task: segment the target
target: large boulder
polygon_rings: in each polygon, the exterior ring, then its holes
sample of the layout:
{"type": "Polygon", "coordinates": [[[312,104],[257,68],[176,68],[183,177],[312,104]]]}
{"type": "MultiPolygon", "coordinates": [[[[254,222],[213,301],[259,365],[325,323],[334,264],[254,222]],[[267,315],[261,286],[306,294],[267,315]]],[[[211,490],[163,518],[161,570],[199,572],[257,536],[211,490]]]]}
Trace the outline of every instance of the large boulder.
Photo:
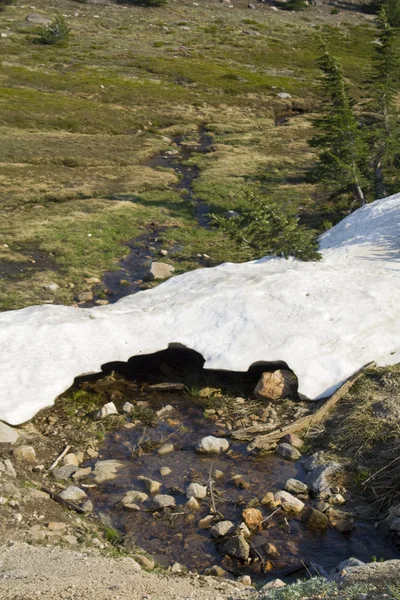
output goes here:
{"type": "Polygon", "coordinates": [[[258,382],[254,391],[256,398],[263,400],[279,400],[283,398],[291,398],[296,396],[298,383],[296,377],[292,371],[285,369],[280,369],[273,372],[264,372],[258,382]]]}

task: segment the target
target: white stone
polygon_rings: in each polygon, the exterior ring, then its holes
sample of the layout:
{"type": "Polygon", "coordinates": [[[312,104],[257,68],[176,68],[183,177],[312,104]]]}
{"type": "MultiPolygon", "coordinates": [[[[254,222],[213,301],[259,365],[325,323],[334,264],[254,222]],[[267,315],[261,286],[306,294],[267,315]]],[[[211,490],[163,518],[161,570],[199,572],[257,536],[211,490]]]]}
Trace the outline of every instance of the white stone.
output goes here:
{"type": "Polygon", "coordinates": [[[229,448],[229,443],[226,439],[222,438],[218,438],[213,436],[207,436],[202,439],[197,446],[196,449],[197,452],[204,453],[213,454],[227,451],[229,448]]]}
{"type": "Polygon", "coordinates": [[[188,498],[194,497],[196,499],[201,499],[206,497],[207,495],[207,487],[202,485],[194,482],[189,484],[186,490],[186,494],[188,498]]]}
{"type": "Polygon", "coordinates": [[[98,419],[102,419],[110,415],[117,414],[118,414],[118,410],[113,402],[109,402],[104,405],[100,410],[98,414],[98,419]]]}
{"type": "Polygon", "coordinates": [[[285,511],[292,512],[300,513],[304,509],[305,505],[302,501],[295,497],[291,494],[285,491],[280,491],[275,494],[275,500],[281,502],[282,507],[285,511]]]}
{"type": "Polygon", "coordinates": [[[125,402],[122,408],[122,411],[126,414],[130,415],[132,412],[134,408],[134,406],[133,404],[129,402],[125,402]]]}
{"type": "Polygon", "coordinates": [[[399,363],[400,347],[400,327],[398,231],[400,214],[400,194],[371,203],[355,211],[319,239],[323,261],[306,263],[292,259],[269,257],[243,264],[225,264],[215,268],[199,269],[171,279],[156,288],[123,298],[117,303],[85,309],[56,305],[36,306],[0,313],[0,418],[13,425],[25,422],[70,387],[76,376],[101,371],[101,365],[116,361],[126,361],[132,356],[154,353],[175,344],[195,350],[205,358],[205,369],[245,371],[256,361],[282,361],[297,375],[300,395],[313,399],[328,397],[351,375],[371,360],[381,366],[399,363]],[[201,316],[207,315],[207,328],[201,316]]]}

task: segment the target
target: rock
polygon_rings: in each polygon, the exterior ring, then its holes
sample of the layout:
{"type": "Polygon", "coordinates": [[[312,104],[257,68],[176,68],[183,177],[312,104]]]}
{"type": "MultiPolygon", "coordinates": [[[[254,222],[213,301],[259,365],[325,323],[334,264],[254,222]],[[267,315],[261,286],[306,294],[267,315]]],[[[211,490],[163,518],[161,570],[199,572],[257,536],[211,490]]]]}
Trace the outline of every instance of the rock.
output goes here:
{"type": "Polygon", "coordinates": [[[57,468],[54,469],[50,471],[54,479],[59,480],[68,480],[78,469],[79,468],[74,465],[64,465],[64,466],[57,468]]]}
{"type": "MultiPolygon", "coordinates": [[[[254,4],[250,3],[248,5],[249,10],[250,9],[251,9],[255,10],[256,8],[254,4]]],[[[251,583],[250,584],[251,586],[251,583]]]]}
{"type": "Polygon", "coordinates": [[[93,471],[93,478],[96,483],[101,483],[115,479],[117,475],[117,471],[124,466],[123,462],[116,460],[107,460],[103,461],[96,461],[93,471]]]}
{"type": "Polygon", "coordinates": [[[87,468],[82,468],[78,469],[73,473],[72,477],[75,481],[76,480],[89,476],[92,471],[91,467],[85,467],[87,468]]]}
{"type": "Polygon", "coordinates": [[[2,473],[7,476],[12,478],[16,478],[17,474],[15,469],[13,465],[9,459],[5,459],[4,461],[0,461],[0,473],[2,473]]]}
{"type": "Polygon", "coordinates": [[[59,285],[53,282],[45,284],[41,285],[43,289],[54,292],[58,290],[59,289],[59,285]]]}
{"type": "MultiPolygon", "coordinates": [[[[240,217],[240,214],[237,212],[233,210],[230,210],[226,212],[222,215],[227,219],[234,219],[240,217]]],[[[240,400],[242,400],[241,397],[240,400]]]]}
{"type": "Polygon", "coordinates": [[[281,99],[290,99],[292,98],[291,94],[283,92],[281,92],[277,94],[277,97],[281,99]]]}
{"type": "Polygon", "coordinates": [[[118,410],[113,402],[109,402],[104,405],[96,415],[98,419],[102,419],[105,418],[110,415],[117,414],[118,414],[118,410]]]}
{"type": "Polygon", "coordinates": [[[192,497],[190,497],[186,504],[186,506],[189,510],[193,512],[197,512],[200,508],[200,504],[199,503],[193,495],[192,497]]]}
{"type": "Polygon", "coordinates": [[[273,508],[275,504],[275,497],[273,493],[271,492],[267,492],[261,500],[261,505],[264,505],[273,508]]]}
{"type": "Polygon", "coordinates": [[[2,422],[0,422],[0,444],[6,444],[4,443],[13,444],[19,439],[19,434],[18,430],[2,422]]]}
{"type": "Polygon", "coordinates": [[[232,533],[233,533],[235,525],[230,521],[226,520],[225,521],[221,521],[212,526],[210,532],[211,537],[216,538],[226,536],[232,533]]]}
{"type": "Polygon", "coordinates": [[[318,502],[316,505],[317,510],[324,513],[331,505],[329,503],[325,502],[318,502]]]}
{"type": "Polygon", "coordinates": [[[167,476],[172,473],[172,470],[168,467],[164,466],[166,467],[161,467],[160,472],[160,474],[162,477],[167,476]]]}
{"type": "Polygon", "coordinates": [[[211,527],[211,524],[215,519],[214,515],[208,515],[200,520],[198,524],[198,527],[201,529],[207,529],[211,527]]]}
{"type": "Polygon", "coordinates": [[[50,24],[51,20],[48,18],[40,14],[36,13],[31,13],[27,15],[26,20],[28,22],[37,25],[46,25],[50,24]]]}
{"type": "Polygon", "coordinates": [[[158,253],[160,256],[164,256],[164,257],[168,255],[168,251],[165,249],[161,249],[161,251],[160,249],[158,253]]]}
{"type": "Polygon", "coordinates": [[[213,565],[212,567],[208,568],[205,570],[205,574],[209,576],[220,577],[227,577],[228,575],[227,571],[226,571],[221,567],[218,565],[213,565]]]}
{"type": "Polygon", "coordinates": [[[330,525],[336,528],[339,532],[344,533],[348,533],[352,531],[354,527],[353,519],[351,515],[342,511],[331,508],[326,511],[326,514],[328,517],[330,525]]]}
{"type": "Polygon", "coordinates": [[[14,448],[13,452],[14,458],[18,461],[22,462],[26,462],[32,464],[36,462],[36,453],[33,447],[28,445],[19,446],[14,448]]]}
{"type": "Polygon", "coordinates": [[[304,457],[302,460],[302,465],[304,469],[308,472],[309,472],[326,463],[325,454],[323,451],[319,451],[308,457],[304,457]]]}
{"type": "Polygon", "coordinates": [[[123,413],[128,414],[126,415],[131,415],[134,408],[134,406],[133,404],[129,402],[125,402],[122,408],[123,413]]]}
{"type": "Polygon", "coordinates": [[[159,482],[143,476],[139,476],[138,479],[143,482],[150,494],[158,493],[162,486],[163,485],[159,482]]]}
{"type": "Polygon", "coordinates": [[[385,593],[390,586],[397,588],[399,583],[400,561],[395,559],[382,562],[375,562],[354,566],[348,567],[342,571],[342,576],[337,576],[336,580],[342,588],[346,588],[350,586],[359,587],[364,587],[367,583],[369,588],[377,588],[383,592],[376,596],[373,591],[368,597],[384,598],[387,597],[385,593]]]}
{"type": "Polygon", "coordinates": [[[149,496],[145,493],[137,490],[131,490],[126,492],[123,498],[122,497],[121,503],[124,507],[130,509],[132,508],[136,510],[135,506],[132,507],[132,505],[136,505],[139,502],[143,502],[147,500],[149,496]]]}
{"type": "Polygon", "coordinates": [[[250,554],[250,545],[243,536],[239,535],[231,537],[225,544],[224,547],[224,552],[229,555],[240,560],[244,561],[248,559],[250,554]]]}
{"type": "Polygon", "coordinates": [[[341,571],[349,569],[351,567],[356,567],[365,565],[365,563],[356,558],[352,557],[343,561],[338,565],[336,567],[333,572],[334,573],[340,573],[341,571]]]}
{"type": "Polygon", "coordinates": [[[76,545],[78,542],[76,536],[72,535],[66,535],[61,539],[67,543],[71,545],[76,545]]]}
{"type": "Polygon", "coordinates": [[[198,483],[193,482],[188,485],[188,486],[186,490],[186,494],[188,498],[195,497],[193,498],[200,499],[205,498],[207,495],[207,487],[203,486],[198,483]]]}
{"type": "Polygon", "coordinates": [[[90,447],[88,447],[86,451],[89,458],[98,458],[98,452],[94,449],[90,447]]]}
{"type": "Polygon", "coordinates": [[[155,506],[161,509],[167,508],[174,507],[176,506],[176,502],[174,497],[169,495],[163,494],[157,494],[153,499],[155,506]]]}
{"type": "Polygon", "coordinates": [[[242,511],[242,517],[246,525],[248,526],[250,530],[257,528],[260,524],[264,517],[261,511],[257,509],[253,508],[247,508],[242,511]]]}
{"type": "Polygon", "coordinates": [[[305,525],[309,529],[313,531],[322,531],[327,529],[329,522],[328,518],[325,514],[314,508],[309,508],[304,511],[302,516],[302,520],[305,525]]]}
{"type": "Polygon", "coordinates": [[[330,498],[329,499],[329,503],[333,505],[341,505],[345,503],[346,501],[342,494],[338,493],[336,494],[335,494],[330,498]]]}
{"type": "Polygon", "coordinates": [[[171,572],[176,574],[178,573],[182,573],[185,571],[185,567],[184,566],[177,562],[175,562],[172,566],[170,570],[171,570],[171,572]]]}
{"type": "Polygon", "coordinates": [[[172,412],[174,411],[174,407],[170,405],[166,405],[156,412],[157,416],[161,419],[168,416],[172,412]]]}
{"type": "Polygon", "coordinates": [[[164,455],[174,451],[174,447],[172,443],[165,443],[167,444],[163,444],[157,451],[158,454],[160,455],[164,455]]]}
{"type": "Polygon", "coordinates": [[[50,498],[50,496],[48,493],[44,492],[41,490],[33,488],[29,489],[28,494],[29,499],[36,500],[46,500],[50,498]]]}
{"type": "Polygon", "coordinates": [[[327,477],[337,471],[340,467],[339,463],[329,462],[315,468],[307,475],[306,482],[311,492],[316,495],[324,497],[330,495],[331,491],[327,477]]]}
{"type": "Polygon", "coordinates": [[[89,278],[85,278],[85,282],[89,285],[93,285],[100,284],[101,282],[101,280],[97,277],[87,277],[89,278]]]}
{"type": "Polygon", "coordinates": [[[277,558],[281,555],[280,554],[276,546],[272,543],[266,542],[263,546],[263,548],[266,554],[271,558],[277,558]]]}
{"type": "Polygon", "coordinates": [[[222,438],[218,438],[213,436],[207,436],[202,439],[196,447],[196,451],[200,453],[211,454],[216,454],[227,451],[229,448],[229,443],[226,439],[222,438]]]}
{"type": "Polygon", "coordinates": [[[301,456],[300,452],[295,448],[289,444],[287,443],[280,443],[277,447],[275,451],[275,452],[283,458],[294,461],[299,459],[301,456]]]}
{"type": "Polygon", "coordinates": [[[31,541],[34,542],[40,542],[45,540],[47,536],[47,532],[40,527],[40,525],[33,525],[29,530],[29,536],[31,541]]]}
{"type": "Polygon", "coordinates": [[[307,493],[308,489],[308,486],[304,483],[300,481],[293,478],[290,478],[286,481],[285,486],[285,490],[293,494],[298,494],[307,493]]]}
{"type": "Polygon", "coordinates": [[[287,443],[296,448],[296,449],[300,449],[304,445],[304,441],[299,437],[295,434],[286,434],[280,441],[280,442],[287,443]]]}
{"type": "Polygon", "coordinates": [[[281,502],[282,507],[285,511],[299,513],[304,509],[304,503],[300,500],[289,493],[285,491],[280,491],[275,494],[275,500],[281,502]]]}
{"type": "Polygon", "coordinates": [[[250,489],[251,485],[246,481],[244,479],[241,475],[234,475],[232,478],[232,480],[236,487],[237,487],[240,489],[250,489]]]}
{"type": "Polygon", "coordinates": [[[241,535],[247,539],[251,537],[252,533],[251,532],[246,524],[247,523],[241,522],[237,528],[236,527],[235,533],[241,535]]]}
{"type": "Polygon", "coordinates": [[[132,557],[138,564],[146,570],[148,571],[152,571],[155,567],[155,565],[154,561],[143,555],[139,554],[133,554],[132,557]]]}
{"type": "Polygon", "coordinates": [[[64,457],[63,462],[64,465],[68,465],[79,466],[79,462],[77,456],[73,453],[69,453],[64,457]]]}
{"type": "Polygon", "coordinates": [[[224,472],[220,470],[216,469],[217,470],[213,471],[213,477],[215,480],[219,480],[223,478],[224,476],[224,472]]]}
{"type": "Polygon", "coordinates": [[[53,531],[60,532],[65,530],[67,525],[63,522],[57,522],[51,521],[53,522],[49,522],[47,526],[50,531],[53,531]]]}
{"type": "Polygon", "coordinates": [[[93,299],[93,293],[90,291],[84,291],[77,294],[76,299],[79,302],[91,302],[93,299]]]}
{"type": "Polygon", "coordinates": [[[85,513],[89,513],[93,511],[93,504],[91,500],[89,499],[88,498],[81,506],[85,513]]]}
{"type": "Polygon", "coordinates": [[[266,584],[262,587],[260,591],[261,593],[280,588],[284,587],[287,585],[283,581],[279,579],[276,579],[266,584]]]}
{"type": "Polygon", "coordinates": [[[264,372],[261,377],[254,391],[254,395],[259,399],[276,400],[283,398],[287,398],[296,396],[297,390],[297,379],[292,371],[285,369],[280,369],[273,372],[264,372]]]}
{"type": "Polygon", "coordinates": [[[146,276],[146,280],[150,281],[155,280],[161,280],[169,278],[173,274],[174,270],[175,270],[173,266],[166,263],[158,262],[153,262],[147,275],[146,276]]]}
{"type": "Polygon", "coordinates": [[[70,486],[64,490],[59,494],[62,499],[76,503],[87,498],[87,495],[84,490],[76,486],[70,486]]]}

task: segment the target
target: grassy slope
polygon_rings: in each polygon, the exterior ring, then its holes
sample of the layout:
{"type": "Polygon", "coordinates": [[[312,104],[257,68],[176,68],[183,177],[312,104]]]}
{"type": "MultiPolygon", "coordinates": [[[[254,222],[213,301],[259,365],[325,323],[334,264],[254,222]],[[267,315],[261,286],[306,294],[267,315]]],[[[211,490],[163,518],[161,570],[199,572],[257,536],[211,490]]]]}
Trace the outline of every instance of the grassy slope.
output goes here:
{"type": "Polygon", "coordinates": [[[214,153],[191,158],[202,170],[194,186],[197,194],[215,210],[241,209],[247,204],[245,189],[254,188],[290,208],[307,215],[314,224],[317,211],[313,187],[304,182],[304,174],[312,159],[306,142],[311,128],[303,115],[278,128],[273,120],[292,105],[277,99],[279,90],[293,94],[295,107],[311,109],[315,101],[317,34],[324,36],[343,62],[350,82],[359,83],[372,49],[373,30],[367,17],[351,11],[330,15],[330,9],[310,9],[305,13],[274,12],[260,5],[255,12],[247,9],[247,2],[238,0],[232,10],[213,0],[203,0],[200,7],[191,2],[173,1],[165,8],[151,9],[118,5],[88,5],[66,0],[37,0],[36,10],[50,17],[59,11],[65,14],[73,33],[66,47],[48,47],[31,44],[34,28],[24,20],[31,10],[18,4],[0,13],[0,30],[9,36],[1,39],[0,97],[0,265],[21,265],[24,269],[0,280],[0,309],[4,310],[46,301],[70,303],[76,290],[85,289],[84,277],[97,276],[114,267],[127,250],[121,243],[141,233],[150,222],[178,226],[166,233],[166,244],[180,242],[184,247],[175,264],[177,272],[197,266],[196,253],[210,253],[214,263],[241,258],[217,232],[198,229],[192,205],[183,202],[181,195],[169,187],[176,179],[174,172],[141,166],[144,160],[169,147],[161,136],[183,133],[193,140],[202,123],[213,134],[214,153]],[[39,269],[25,269],[35,250],[50,260],[39,269]],[[55,281],[61,286],[55,295],[43,289],[43,282],[55,281]]]}

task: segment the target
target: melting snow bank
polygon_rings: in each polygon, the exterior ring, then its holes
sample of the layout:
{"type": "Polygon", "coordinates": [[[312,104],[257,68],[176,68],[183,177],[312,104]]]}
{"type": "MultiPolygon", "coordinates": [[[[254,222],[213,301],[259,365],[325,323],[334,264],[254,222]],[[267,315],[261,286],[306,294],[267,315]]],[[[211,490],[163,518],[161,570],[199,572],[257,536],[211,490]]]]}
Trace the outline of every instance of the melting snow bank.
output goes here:
{"type": "Polygon", "coordinates": [[[147,354],[165,349],[171,344],[178,344],[197,351],[205,358],[205,368],[245,371],[255,362],[284,361],[296,374],[299,380],[299,393],[311,399],[318,399],[329,395],[354,372],[373,359],[381,366],[400,362],[400,193],[359,209],[321,237],[320,245],[324,260],[316,264],[271,257],[243,264],[225,264],[215,268],[197,270],[169,280],[157,288],[124,298],[116,304],[88,309],[43,305],[0,314],[0,418],[14,425],[26,421],[42,408],[51,405],[56,397],[70,386],[76,376],[99,371],[103,364],[114,361],[125,361],[134,355],[147,354]]]}

